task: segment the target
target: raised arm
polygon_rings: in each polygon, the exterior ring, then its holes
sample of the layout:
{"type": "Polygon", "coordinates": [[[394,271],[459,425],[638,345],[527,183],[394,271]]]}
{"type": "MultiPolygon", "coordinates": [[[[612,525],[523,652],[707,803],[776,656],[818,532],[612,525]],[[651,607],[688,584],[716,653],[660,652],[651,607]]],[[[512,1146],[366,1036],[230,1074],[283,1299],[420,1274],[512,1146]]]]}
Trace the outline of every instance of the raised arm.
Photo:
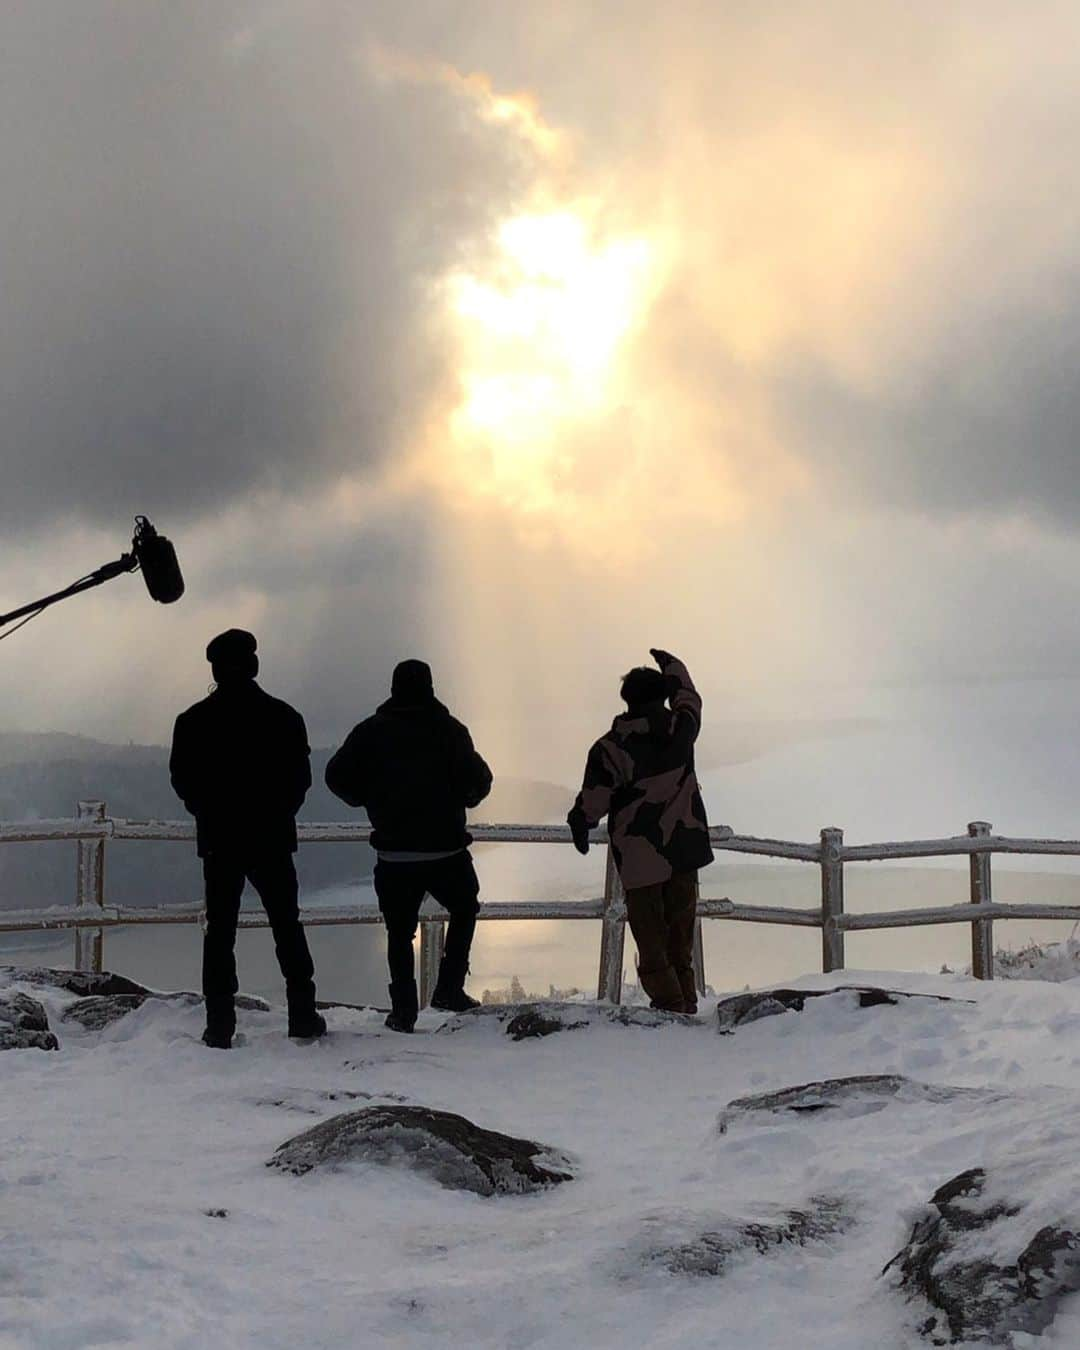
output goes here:
{"type": "Polygon", "coordinates": [[[674,736],[676,743],[688,753],[696,740],[701,729],[702,715],[702,700],[693,683],[686,667],[678,658],[661,649],[649,649],[668,684],[668,700],[675,717],[674,736]]]}

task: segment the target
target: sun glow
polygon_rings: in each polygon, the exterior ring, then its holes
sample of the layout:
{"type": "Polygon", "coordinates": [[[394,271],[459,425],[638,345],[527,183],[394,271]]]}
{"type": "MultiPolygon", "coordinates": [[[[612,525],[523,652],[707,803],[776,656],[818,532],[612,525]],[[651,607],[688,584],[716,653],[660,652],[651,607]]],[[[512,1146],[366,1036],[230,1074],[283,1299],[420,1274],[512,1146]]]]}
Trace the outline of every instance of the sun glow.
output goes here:
{"type": "Polygon", "coordinates": [[[448,278],[450,304],[462,338],[461,400],[451,419],[451,440],[475,462],[479,453],[487,462],[477,480],[485,492],[526,510],[552,508],[562,496],[560,480],[568,466],[567,442],[618,407],[622,386],[620,358],[627,342],[642,321],[656,290],[657,248],[642,237],[600,238],[585,212],[561,211],[518,216],[503,223],[497,232],[493,259],[481,275],[463,272],[448,278]]]}

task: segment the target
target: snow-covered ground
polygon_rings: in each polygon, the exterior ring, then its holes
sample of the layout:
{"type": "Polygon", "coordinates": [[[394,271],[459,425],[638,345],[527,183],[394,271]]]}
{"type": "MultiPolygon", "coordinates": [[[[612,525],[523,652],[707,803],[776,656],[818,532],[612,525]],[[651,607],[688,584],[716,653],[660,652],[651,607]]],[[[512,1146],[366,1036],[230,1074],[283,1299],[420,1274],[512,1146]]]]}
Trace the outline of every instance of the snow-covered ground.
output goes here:
{"type": "MultiPolygon", "coordinates": [[[[869,982],[974,1000],[858,1009],[850,997],[809,1001],[805,1012],[767,1018],[720,1037],[707,1007],[697,1024],[651,1028],[599,1025],[515,1044],[490,1018],[453,1034],[437,1033],[441,1015],[425,1012],[413,1038],[387,1032],[376,1013],[330,1010],[331,1037],[311,1046],[285,1040],[283,1012],[240,1014],[243,1043],[227,1054],[202,1048],[200,1009],[150,1002],[100,1033],[58,1020],[69,994],[35,988],[63,1042],[59,1052],[5,1051],[0,1187],[0,1347],[43,1350],[130,1346],[276,1350],[324,1347],[708,1347],[787,1350],[793,1345],[848,1350],[919,1345],[914,1311],[879,1277],[934,1188],[968,1167],[1048,1153],[1059,1162],[1060,1219],[1079,1221],[1076,1153],[1080,1140],[1080,982],[977,984],[963,977],[849,973],[806,978],[803,988],[869,982]],[[579,1178],[542,1195],[483,1198],[444,1189],[413,1173],[373,1165],[291,1178],[264,1166],[279,1143],[326,1117],[367,1103],[403,1100],[463,1113],[478,1124],[556,1145],[578,1159],[579,1178]],[[723,1217],[750,1217],[824,1193],[845,1197],[857,1220],[851,1231],[821,1244],[743,1256],[720,1278],[665,1274],[640,1263],[641,1240],[657,1228],[690,1236],[723,1217]],[[993,1102],[893,1103],[870,1115],[777,1117],[716,1132],[717,1115],[732,1098],[832,1076],[887,1072],[934,1084],[993,1087],[1005,1095],[993,1102]]],[[[1038,1342],[1049,1349],[1080,1345],[1080,1295],[1038,1342]]]]}

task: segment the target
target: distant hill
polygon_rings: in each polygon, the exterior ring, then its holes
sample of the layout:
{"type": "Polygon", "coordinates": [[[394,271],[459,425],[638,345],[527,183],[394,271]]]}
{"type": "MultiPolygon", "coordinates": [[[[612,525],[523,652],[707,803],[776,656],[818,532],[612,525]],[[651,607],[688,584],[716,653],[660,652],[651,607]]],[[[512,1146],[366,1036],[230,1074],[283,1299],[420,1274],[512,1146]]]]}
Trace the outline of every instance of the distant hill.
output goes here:
{"type": "Polygon", "coordinates": [[[698,770],[708,770],[751,762],[767,754],[809,741],[838,739],[862,736],[880,728],[882,723],[875,719],[854,717],[819,720],[782,719],[730,722],[716,722],[714,712],[707,722],[697,747],[696,759],[698,770]]]}
{"type": "MultiPolygon", "coordinates": [[[[80,799],[104,799],[111,815],[133,819],[182,819],[186,816],[169,783],[165,746],[114,745],[67,733],[0,733],[0,821],[71,817],[80,799]]],[[[190,844],[116,842],[108,845],[106,891],[112,902],[137,905],[196,900],[201,894],[201,870],[190,844]]],[[[7,844],[0,846],[0,910],[74,901],[74,844],[66,843],[7,844]]],[[[500,779],[476,816],[490,822],[546,822],[562,820],[574,794],[553,783],[500,779]]],[[[303,887],[313,891],[370,876],[375,856],[368,846],[357,844],[321,844],[302,848],[298,861],[303,887]]],[[[322,777],[331,751],[323,747],[312,752],[313,786],[299,818],[324,821],[350,819],[357,816],[326,789],[322,777]]]]}

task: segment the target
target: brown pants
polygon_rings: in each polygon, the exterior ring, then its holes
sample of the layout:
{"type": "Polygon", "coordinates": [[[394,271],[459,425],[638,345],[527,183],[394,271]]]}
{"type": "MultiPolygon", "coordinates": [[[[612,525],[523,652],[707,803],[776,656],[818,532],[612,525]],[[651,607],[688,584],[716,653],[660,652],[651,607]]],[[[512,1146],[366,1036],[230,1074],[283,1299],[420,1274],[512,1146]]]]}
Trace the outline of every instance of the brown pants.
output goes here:
{"type": "Polygon", "coordinates": [[[677,1012],[696,1011],[697,996],[693,970],[693,943],[698,893],[698,877],[696,871],[675,874],[665,882],[626,891],[627,918],[638,950],[638,974],[641,985],[655,1007],[677,1012]]]}

